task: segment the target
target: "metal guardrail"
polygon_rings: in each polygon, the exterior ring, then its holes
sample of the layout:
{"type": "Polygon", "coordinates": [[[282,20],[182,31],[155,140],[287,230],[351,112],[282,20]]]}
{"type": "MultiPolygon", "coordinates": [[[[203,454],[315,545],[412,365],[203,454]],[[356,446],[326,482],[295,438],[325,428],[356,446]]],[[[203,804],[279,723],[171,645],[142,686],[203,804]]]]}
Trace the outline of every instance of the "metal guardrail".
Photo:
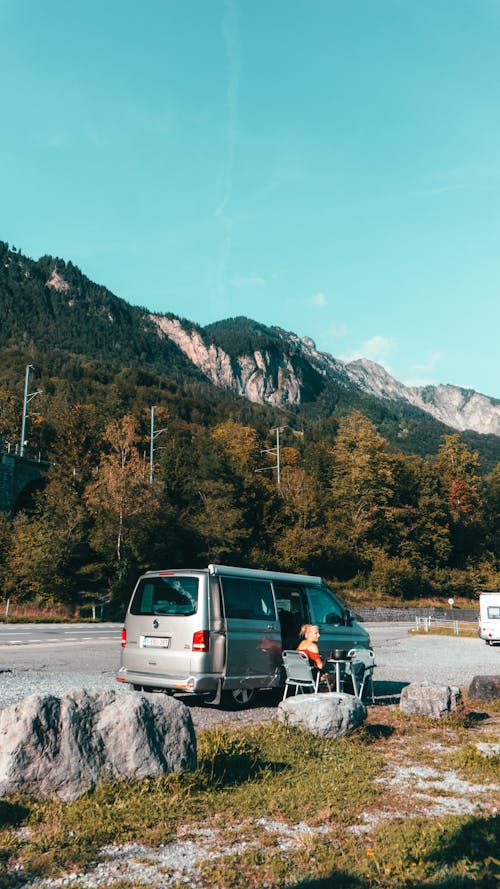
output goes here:
{"type": "Polygon", "coordinates": [[[415,620],[417,631],[423,626],[425,632],[428,632],[431,626],[452,628],[454,635],[459,635],[459,624],[458,620],[449,620],[431,617],[433,616],[421,617],[416,616],[415,620]]]}

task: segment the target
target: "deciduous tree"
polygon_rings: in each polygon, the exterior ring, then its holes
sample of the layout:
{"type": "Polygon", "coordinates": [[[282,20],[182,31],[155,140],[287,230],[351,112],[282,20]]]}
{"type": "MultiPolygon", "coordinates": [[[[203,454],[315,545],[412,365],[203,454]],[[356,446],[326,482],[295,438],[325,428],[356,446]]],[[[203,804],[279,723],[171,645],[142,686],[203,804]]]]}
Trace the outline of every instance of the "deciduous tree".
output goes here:
{"type": "Polygon", "coordinates": [[[134,538],[143,526],[151,520],[160,502],[155,487],[149,484],[148,470],[141,457],[135,441],[136,425],[133,416],[124,416],[121,421],[111,422],[106,428],[105,441],[109,450],[102,457],[98,468],[94,474],[94,479],[86,488],[85,499],[95,521],[93,543],[103,552],[109,551],[114,540],[116,573],[119,583],[123,578],[128,555],[134,552],[134,538]]]}

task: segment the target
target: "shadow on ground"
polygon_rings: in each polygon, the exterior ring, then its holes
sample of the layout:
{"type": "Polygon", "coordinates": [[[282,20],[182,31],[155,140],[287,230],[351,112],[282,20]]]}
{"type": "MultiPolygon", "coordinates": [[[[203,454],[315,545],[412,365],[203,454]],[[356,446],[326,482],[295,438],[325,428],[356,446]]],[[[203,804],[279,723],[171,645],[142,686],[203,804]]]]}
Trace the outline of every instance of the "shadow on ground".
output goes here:
{"type": "Polygon", "coordinates": [[[407,686],[410,682],[378,681],[374,680],[374,689],[375,703],[380,705],[397,704],[399,701],[402,689],[407,686]]]}

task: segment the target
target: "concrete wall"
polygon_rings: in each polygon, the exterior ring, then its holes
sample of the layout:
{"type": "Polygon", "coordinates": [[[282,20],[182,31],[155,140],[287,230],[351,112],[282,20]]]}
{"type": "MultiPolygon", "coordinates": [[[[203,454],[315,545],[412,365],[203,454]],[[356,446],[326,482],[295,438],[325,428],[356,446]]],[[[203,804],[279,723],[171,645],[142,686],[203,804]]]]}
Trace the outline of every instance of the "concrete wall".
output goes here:
{"type": "Polygon", "coordinates": [[[352,609],[357,617],[362,621],[386,622],[395,621],[407,621],[414,622],[416,617],[424,618],[429,616],[439,620],[452,620],[477,622],[479,617],[479,602],[477,608],[465,609],[454,608],[450,609],[431,607],[418,608],[416,607],[399,608],[381,607],[359,607],[352,609]]]}
{"type": "Polygon", "coordinates": [[[4,452],[0,454],[0,510],[10,514],[14,512],[17,501],[23,490],[29,485],[43,477],[50,465],[47,461],[40,461],[4,452]]]}

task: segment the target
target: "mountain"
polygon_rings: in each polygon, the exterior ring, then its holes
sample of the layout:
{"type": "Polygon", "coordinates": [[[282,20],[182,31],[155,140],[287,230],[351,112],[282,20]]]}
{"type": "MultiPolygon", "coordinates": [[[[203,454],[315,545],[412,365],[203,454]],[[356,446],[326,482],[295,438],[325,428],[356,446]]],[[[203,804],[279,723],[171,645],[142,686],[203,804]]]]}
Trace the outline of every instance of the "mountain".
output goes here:
{"type": "MultiPolygon", "coordinates": [[[[375,423],[385,437],[402,450],[424,454],[436,453],[442,435],[457,429],[469,445],[479,451],[485,468],[500,461],[500,401],[453,386],[406,387],[391,377],[382,367],[364,359],[346,363],[317,350],[313,341],[278,327],[269,327],[247,318],[233,318],[203,327],[171,314],[160,315],[130,304],[89,280],[74,264],[47,255],[35,261],[0,241],[0,343],[5,357],[14,348],[19,363],[36,349],[39,354],[48,354],[53,365],[66,368],[74,359],[116,369],[132,367],[158,375],[163,381],[174,378],[179,384],[210,388],[219,399],[241,397],[250,405],[271,408],[270,425],[275,425],[282,409],[298,415],[300,422],[325,422],[355,408],[363,412],[375,423]]],[[[2,375],[8,386],[9,372],[5,366],[2,375]]]]}
{"type": "Polygon", "coordinates": [[[390,402],[406,404],[425,412],[440,422],[459,431],[472,430],[480,434],[500,435],[500,401],[451,385],[408,387],[396,380],[379,365],[366,359],[345,363],[324,352],[317,351],[313,340],[275,327],[267,328],[246,318],[234,318],[203,328],[185,327],[180,320],[171,316],[151,315],[160,332],[174,343],[215,385],[232,390],[254,402],[271,404],[275,406],[299,406],[317,399],[329,385],[357,390],[365,395],[390,402]]]}
{"type": "Polygon", "coordinates": [[[136,362],[181,369],[183,374],[200,377],[199,373],[170,340],[158,337],[156,325],[152,323],[146,310],[132,306],[103,287],[92,282],[73,263],[47,256],[34,261],[8,248],[6,242],[0,242],[0,337],[3,342],[34,344],[38,350],[56,349],[90,357],[123,363],[136,362]]]}

